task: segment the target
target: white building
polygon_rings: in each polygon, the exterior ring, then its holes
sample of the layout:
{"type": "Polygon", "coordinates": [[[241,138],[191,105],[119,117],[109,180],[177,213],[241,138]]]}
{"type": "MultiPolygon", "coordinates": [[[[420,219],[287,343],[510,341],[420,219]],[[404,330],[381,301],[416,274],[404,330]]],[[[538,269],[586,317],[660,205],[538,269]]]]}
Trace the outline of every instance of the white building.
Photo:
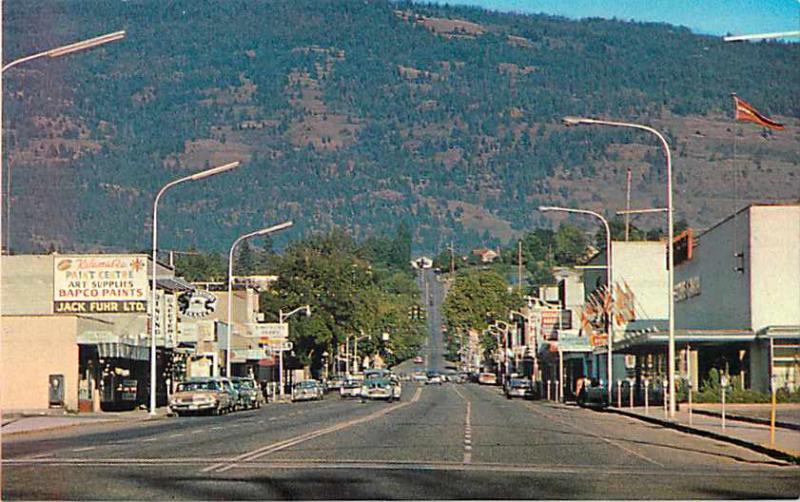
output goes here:
{"type": "Polygon", "coordinates": [[[760,391],[769,391],[770,374],[775,376],[777,386],[797,389],[800,385],[800,204],[788,205],[750,205],[701,234],[693,245],[689,256],[676,254],[676,258],[682,258],[675,271],[675,307],[676,329],[680,338],[709,346],[717,341],[716,351],[700,351],[698,363],[701,372],[706,368],[714,367],[740,377],[744,385],[760,391]]]}

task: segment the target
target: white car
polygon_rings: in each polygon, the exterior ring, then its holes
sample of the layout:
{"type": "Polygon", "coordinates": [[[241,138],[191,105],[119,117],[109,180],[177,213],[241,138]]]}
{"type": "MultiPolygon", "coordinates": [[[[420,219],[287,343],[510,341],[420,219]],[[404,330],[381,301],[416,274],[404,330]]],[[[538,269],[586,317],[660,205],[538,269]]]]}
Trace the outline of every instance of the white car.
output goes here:
{"type": "Polygon", "coordinates": [[[293,402],[308,400],[322,400],[324,396],[324,392],[320,384],[315,380],[305,380],[307,381],[302,381],[295,384],[292,389],[292,395],[291,397],[293,402]]]}
{"type": "Polygon", "coordinates": [[[347,398],[360,397],[361,393],[361,382],[357,380],[347,380],[343,382],[339,390],[340,396],[342,398],[347,398]]]}

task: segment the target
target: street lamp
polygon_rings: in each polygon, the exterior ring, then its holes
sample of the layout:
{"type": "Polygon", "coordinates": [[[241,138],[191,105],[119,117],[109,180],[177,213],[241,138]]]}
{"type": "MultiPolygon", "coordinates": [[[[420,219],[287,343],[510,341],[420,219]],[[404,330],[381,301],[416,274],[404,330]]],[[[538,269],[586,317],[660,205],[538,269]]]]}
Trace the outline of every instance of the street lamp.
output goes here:
{"type": "Polygon", "coordinates": [[[655,135],[659,140],[666,158],[667,178],[666,196],[667,200],[667,206],[668,270],[668,348],[669,414],[669,418],[674,418],[676,409],[675,396],[675,337],[674,314],[674,299],[673,295],[674,285],[673,218],[672,175],[671,155],[668,143],[662,134],[651,127],[639,124],[578,117],[563,117],[563,122],[566,126],[587,125],[597,125],[636,129],[645,131],[655,135]]]}
{"type": "MultiPolygon", "coordinates": [[[[284,314],[282,309],[279,309],[279,324],[283,324],[285,319],[296,313],[303,311],[307,317],[311,315],[311,310],[310,305],[306,305],[297,308],[285,314],[284,314]]],[[[284,382],[283,357],[284,348],[282,345],[279,349],[279,375],[280,395],[282,401],[285,395],[284,382]]]]}
{"type": "MultiPolygon", "coordinates": [[[[52,58],[57,58],[77,52],[90,49],[105,44],[123,39],[126,35],[126,31],[118,31],[93,38],[62,46],[37,53],[20,58],[3,65],[0,69],[0,94],[2,94],[2,75],[7,70],[18,65],[37,59],[45,57],[52,58]]],[[[8,186],[6,224],[8,227],[10,216],[10,203],[11,199],[10,186],[10,178],[9,176],[8,186]]],[[[0,134],[0,181],[2,178],[2,134],[0,134]]],[[[10,232],[6,239],[6,247],[10,252],[10,232]]],[[[2,240],[2,217],[0,217],[0,240],[2,240]]],[[[3,208],[2,199],[2,190],[0,190],[0,208],[3,208]]],[[[0,116],[2,116],[2,98],[0,98],[0,116]]]]}
{"type": "Polygon", "coordinates": [[[233,254],[236,246],[242,241],[252,237],[261,236],[276,232],[292,226],[293,222],[289,221],[280,224],[258,230],[241,236],[234,241],[230,249],[229,255],[228,274],[228,294],[227,317],[226,366],[226,372],[225,376],[231,378],[231,340],[233,332],[232,323],[232,316],[233,290],[232,286],[233,276],[233,254]]]}
{"type": "Polygon", "coordinates": [[[181,183],[189,181],[198,181],[219,174],[229,171],[238,167],[240,163],[236,161],[196,173],[192,175],[177,179],[168,183],[157,193],[153,207],[152,263],[151,296],[150,318],[151,316],[150,329],[151,339],[150,362],[150,415],[155,415],[156,411],[156,343],[155,322],[157,255],[157,219],[158,203],[162,195],[170,188],[181,183]]]}
{"type": "MultiPolygon", "coordinates": [[[[558,211],[592,216],[600,219],[604,226],[606,235],[606,282],[609,296],[613,294],[612,283],[612,245],[610,229],[609,225],[605,217],[596,212],[588,210],[549,206],[540,206],[538,210],[543,212],[554,211],[558,211]]],[[[611,394],[611,389],[613,378],[613,361],[612,357],[613,345],[613,317],[610,311],[606,313],[608,317],[607,332],[607,386],[609,403],[612,399],[611,394]]]]}

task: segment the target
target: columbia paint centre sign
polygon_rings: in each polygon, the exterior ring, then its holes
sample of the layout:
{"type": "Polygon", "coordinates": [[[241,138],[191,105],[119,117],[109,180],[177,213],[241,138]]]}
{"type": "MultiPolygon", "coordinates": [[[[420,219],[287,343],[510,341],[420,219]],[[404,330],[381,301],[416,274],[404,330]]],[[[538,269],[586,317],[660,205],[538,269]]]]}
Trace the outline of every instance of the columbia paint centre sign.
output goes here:
{"type": "Polygon", "coordinates": [[[54,257],[54,285],[53,308],[55,314],[101,313],[105,314],[124,313],[147,313],[148,280],[147,275],[147,257],[143,255],[59,255],[54,257]]]}

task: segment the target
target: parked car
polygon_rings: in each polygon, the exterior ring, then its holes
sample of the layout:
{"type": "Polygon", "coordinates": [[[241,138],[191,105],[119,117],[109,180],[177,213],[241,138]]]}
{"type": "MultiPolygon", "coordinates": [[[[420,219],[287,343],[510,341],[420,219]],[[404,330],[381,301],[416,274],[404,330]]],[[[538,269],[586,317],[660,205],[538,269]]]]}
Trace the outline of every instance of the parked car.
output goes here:
{"type": "Polygon", "coordinates": [[[291,396],[292,402],[310,400],[322,400],[324,396],[323,390],[320,384],[315,380],[307,380],[296,383],[293,387],[291,396]]]}
{"type": "Polygon", "coordinates": [[[504,391],[506,398],[511,399],[515,397],[520,397],[526,399],[533,399],[535,396],[530,380],[522,378],[511,378],[505,386],[504,391]]]}
{"type": "Polygon", "coordinates": [[[431,370],[427,372],[427,376],[426,385],[431,385],[435,384],[437,385],[441,385],[443,380],[442,375],[435,371],[431,370]]]}
{"type": "Polygon", "coordinates": [[[332,377],[328,382],[328,388],[331,390],[336,390],[338,391],[342,386],[345,380],[344,378],[340,377],[332,377]]]}
{"type": "Polygon", "coordinates": [[[239,402],[239,392],[234,386],[232,382],[229,378],[225,377],[220,377],[219,380],[229,395],[230,402],[232,403],[231,410],[229,411],[236,411],[240,409],[239,402]]]}
{"type": "Polygon", "coordinates": [[[340,387],[339,392],[341,398],[346,398],[359,397],[361,390],[361,382],[357,380],[350,379],[345,381],[340,387]]]}
{"type": "Polygon", "coordinates": [[[401,379],[397,376],[393,374],[389,377],[395,393],[395,399],[400,400],[402,393],[402,388],[401,379]]]}
{"type": "Polygon", "coordinates": [[[608,392],[606,387],[603,382],[596,379],[592,379],[588,386],[584,385],[579,392],[576,400],[579,406],[599,409],[603,409],[609,406],[608,397],[608,392]]]}
{"type": "Polygon", "coordinates": [[[419,371],[418,372],[414,372],[412,376],[412,381],[420,383],[426,383],[428,379],[427,375],[423,372],[419,371]]]}
{"type": "Polygon", "coordinates": [[[253,377],[232,377],[231,381],[238,394],[238,407],[241,409],[253,409],[261,407],[263,400],[263,396],[257,383],[253,377]]]}
{"type": "Polygon", "coordinates": [[[171,412],[179,416],[186,414],[201,413],[209,413],[215,415],[226,413],[232,409],[234,404],[231,400],[231,395],[223,382],[218,378],[208,377],[210,378],[194,378],[177,384],[176,392],[172,395],[169,407],[171,412]]]}
{"type": "Polygon", "coordinates": [[[497,385],[497,376],[493,373],[485,372],[478,375],[478,383],[482,385],[497,385]]]}
{"type": "Polygon", "coordinates": [[[386,400],[390,402],[399,398],[396,393],[395,387],[392,383],[390,378],[386,377],[373,378],[365,379],[362,385],[360,395],[362,402],[368,399],[371,400],[386,400]]]}

